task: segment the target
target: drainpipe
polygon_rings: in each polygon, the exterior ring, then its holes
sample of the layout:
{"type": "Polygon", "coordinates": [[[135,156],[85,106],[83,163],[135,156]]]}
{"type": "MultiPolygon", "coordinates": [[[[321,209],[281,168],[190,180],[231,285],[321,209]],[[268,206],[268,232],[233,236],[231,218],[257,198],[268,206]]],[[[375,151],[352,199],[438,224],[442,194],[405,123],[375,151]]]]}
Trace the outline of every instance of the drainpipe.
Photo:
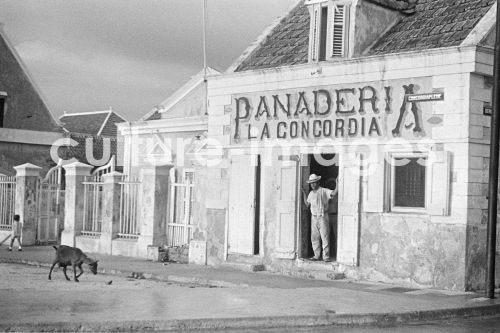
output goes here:
{"type": "Polygon", "coordinates": [[[500,89],[500,23],[500,0],[497,0],[496,33],[496,37],[494,59],[494,78],[493,101],[493,110],[491,118],[490,155],[489,171],[488,206],[487,246],[486,281],[486,297],[491,299],[495,298],[494,294],[495,284],[496,237],[497,217],[498,181],[499,155],[499,138],[500,126],[499,117],[500,109],[499,105],[500,89]]]}

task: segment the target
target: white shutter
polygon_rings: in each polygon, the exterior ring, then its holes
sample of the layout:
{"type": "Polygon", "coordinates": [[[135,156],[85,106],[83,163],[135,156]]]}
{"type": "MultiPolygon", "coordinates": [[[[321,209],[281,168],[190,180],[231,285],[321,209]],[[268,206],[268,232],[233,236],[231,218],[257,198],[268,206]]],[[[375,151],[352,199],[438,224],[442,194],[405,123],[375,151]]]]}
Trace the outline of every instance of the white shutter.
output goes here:
{"type": "Polygon", "coordinates": [[[360,177],[359,168],[359,155],[350,155],[342,154],[340,157],[340,168],[338,214],[338,238],[337,261],[344,264],[358,266],[359,223],[359,181],[360,177]]]}
{"type": "Polygon", "coordinates": [[[450,169],[450,152],[444,151],[432,151],[428,156],[426,177],[427,177],[426,186],[426,207],[429,214],[434,215],[444,216],[449,214],[450,181],[451,170],[450,169]]]}
{"type": "Polygon", "coordinates": [[[363,187],[363,204],[362,202],[363,211],[368,212],[384,212],[384,196],[385,190],[384,186],[385,178],[385,166],[383,158],[380,158],[372,161],[367,160],[364,164],[363,187]]]}
{"type": "Polygon", "coordinates": [[[321,4],[317,4],[309,5],[310,18],[309,49],[309,62],[317,62],[319,55],[320,34],[321,22],[321,4]]]}
{"type": "Polygon", "coordinates": [[[232,253],[247,254],[253,254],[254,248],[255,199],[256,167],[251,163],[253,156],[235,156],[232,158],[230,174],[229,205],[228,244],[229,245],[228,252],[232,253]]]}
{"type": "Polygon", "coordinates": [[[331,58],[338,57],[342,57],[346,55],[347,38],[348,20],[349,6],[342,4],[331,4],[329,13],[330,21],[330,33],[329,50],[329,54],[331,58]]]}
{"type": "Polygon", "coordinates": [[[280,156],[277,184],[278,197],[277,214],[276,247],[276,253],[274,257],[292,259],[295,257],[295,240],[297,213],[298,188],[297,184],[298,170],[298,156],[280,156]]]}

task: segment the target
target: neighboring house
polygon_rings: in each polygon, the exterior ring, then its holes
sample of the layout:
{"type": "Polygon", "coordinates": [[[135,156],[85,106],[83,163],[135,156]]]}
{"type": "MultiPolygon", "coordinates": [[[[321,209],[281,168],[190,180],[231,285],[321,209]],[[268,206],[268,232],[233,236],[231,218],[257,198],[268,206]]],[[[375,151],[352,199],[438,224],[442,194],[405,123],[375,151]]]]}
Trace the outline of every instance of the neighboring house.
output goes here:
{"type": "Polygon", "coordinates": [[[299,2],[281,19],[274,23],[222,74],[200,75],[171,98],[172,103],[154,109],[140,121],[119,128],[126,137],[126,171],[136,174],[150,162],[189,166],[189,174],[171,181],[193,184],[191,197],[184,197],[182,202],[192,216],[179,223],[175,218],[179,206],[170,204],[166,216],[167,232],[156,238],[190,243],[197,261],[215,265],[223,263],[264,266],[268,270],[291,274],[336,278],[342,272],[349,277],[452,290],[472,290],[484,288],[490,121],[487,111],[491,105],[496,8],[494,0],[309,0],[299,2]],[[331,220],[331,262],[311,262],[311,216],[301,199],[301,190],[312,173],[322,176],[322,186],[333,188],[337,178],[339,193],[324,210],[331,220]],[[168,140],[179,137],[186,141],[174,146],[168,140]]]}
{"type": "Polygon", "coordinates": [[[55,141],[62,137],[63,131],[54,118],[43,96],[11,43],[0,26],[0,174],[15,175],[13,167],[26,163],[31,163],[41,167],[46,171],[55,163],[50,156],[50,148],[55,141]]]}
{"type": "Polygon", "coordinates": [[[75,158],[81,162],[97,167],[106,164],[113,155],[121,154],[117,137],[117,124],[126,122],[126,119],[121,116],[111,109],[110,110],[76,113],[64,113],[59,119],[66,132],[64,137],[71,138],[74,142],[61,150],[61,157],[66,160],[75,158]],[[88,145],[91,145],[91,149],[87,151],[88,145]],[[92,156],[88,156],[90,151],[92,151],[92,156]]]}

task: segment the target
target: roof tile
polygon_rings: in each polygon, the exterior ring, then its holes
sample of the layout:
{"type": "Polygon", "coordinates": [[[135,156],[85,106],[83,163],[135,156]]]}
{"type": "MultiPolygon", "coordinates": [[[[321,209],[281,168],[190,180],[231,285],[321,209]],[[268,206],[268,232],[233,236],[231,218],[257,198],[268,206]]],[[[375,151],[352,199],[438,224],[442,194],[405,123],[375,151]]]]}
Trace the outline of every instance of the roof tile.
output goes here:
{"type": "MultiPolygon", "coordinates": [[[[459,45],[467,36],[473,28],[492,6],[496,0],[365,0],[379,5],[398,10],[410,15],[406,15],[383,36],[379,39],[368,53],[370,55],[394,53],[398,52],[459,45]]],[[[309,13],[302,0],[271,32],[251,54],[236,68],[236,72],[241,71],[307,63],[308,58],[309,30],[309,13]]]]}

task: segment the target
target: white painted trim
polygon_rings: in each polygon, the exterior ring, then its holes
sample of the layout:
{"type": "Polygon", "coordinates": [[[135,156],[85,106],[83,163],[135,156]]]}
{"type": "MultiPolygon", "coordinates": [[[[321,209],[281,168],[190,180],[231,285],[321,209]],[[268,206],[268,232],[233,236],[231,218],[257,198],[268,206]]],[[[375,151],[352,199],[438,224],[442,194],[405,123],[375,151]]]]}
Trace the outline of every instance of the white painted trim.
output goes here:
{"type": "MultiPolygon", "coordinates": [[[[428,50],[403,52],[394,54],[380,55],[347,59],[343,58],[338,61],[322,62],[322,74],[318,76],[311,76],[311,71],[317,69],[317,64],[306,64],[271,68],[229,73],[212,79],[209,98],[218,95],[213,93],[227,87],[242,93],[247,91],[259,91],[258,84],[255,84],[255,78],[259,77],[259,84],[276,84],[282,89],[286,89],[289,81],[291,85],[297,83],[297,76],[305,80],[310,79],[316,85],[321,85],[320,80],[329,81],[333,76],[339,81],[339,76],[350,75],[356,76],[360,73],[367,74],[373,73],[375,78],[386,80],[393,79],[388,73],[392,72],[402,74],[397,77],[408,77],[401,69],[405,69],[413,71],[417,68],[424,68],[430,72],[424,76],[437,75],[443,73],[447,65],[462,66],[461,72],[473,71],[465,66],[470,64],[474,68],[477,46],[455,46],[428,50]],[[426,66],[434,57],[436,66],[432,67],[426,66]],[[406,66],[408,59],[412,59],[412,66],[406,66]],[[415,63],[420,63],[421,67],[415,67],[415,63]],[[236,78],[239,86],[235,87],[236,78]]],[[[359,82],[358,79],[351,82],[359,82]]],[[[350,82],[341,81],[345,84],[350,82]]]]}
{"type": "Polygon", "coordinates": [[[27,67],[20,56],[17,52],[15,48],[6,35],[3,29],[3,25],[0,25],[0,36],[5,42],[8,48],[20,66],[25,75],[35,91],[38,95],[43,104],[47,110],[53,121],[55,126],[59,126],[61,125],[56,118],[52,112],[47,100],[39,87],[31,75],[27,67]]]}
{"type": "Polygon", "coordinates": [[[113,111],[110,110],[107,116],[103,122],[97,134],[97,135],[101,135],[101,133],[103,129],[108,121],[113,111]]]}
{"type": "Polygon", "coordinates": [[[26,130],[7,128],[0,128],[0,142],[7,142],[27,144],[42,145],[51,145],[57,140],[63,138],[63,133],[55,132],[47,132],[26,130]]]}
{"type": "Polygon", "coordinates": [[[461,44],[461,46],[478,45],[487,34],[495,27],[497,7],[497,2],[495,2],[490,9],[480,20],[461,44]]]}
{"type": "Polygon", "coordinates": [[[105,113],[110,113],[114,111],[112,110],[104,110],[100,111],[92,111],[84,112],[70,113],[66,113],[66,112],[58,118],[60,119],[64,117],[76,116],[89,115],[105,113]]]}
{"type": "Polygon", "coordinates": [[[156,133],[171,133],[180,132],[203,131],[208,131],[208,117],[194,117],[176,118],[134,122],[129,125],[128,123],[121,123],[117,125],[119,131],[121,135],[145,134],[156,133]]]}
{"type": "MultiPolygon", "coordinates": [[[[151,110],[139,119],[142,120],[146,120],[155,112],[163,113],[167,112],[174,106],[184,98],[191,92],[201,84],[205,83],[205,76],[206,78],[205,70],[202,71],[191,77],[191,79],[178,89],[165,100],[151,110]],[[157,107],[161,105],[161,109],[157,107]]],[[[210,67],[207,67],[207,74],[211,77],[216,76],[221,74],[220,72],[210,67]]]]}
{"type": "Polygon", "coordinates": [[[13,169],[15,169],[16,173],[16,177],[20,177],[25,176],[23,177],[32,176],[38,177],[42,168],[38,166],[34,165],[30,163],[26,163],[18,166],[14,166],[13,169]]]}

